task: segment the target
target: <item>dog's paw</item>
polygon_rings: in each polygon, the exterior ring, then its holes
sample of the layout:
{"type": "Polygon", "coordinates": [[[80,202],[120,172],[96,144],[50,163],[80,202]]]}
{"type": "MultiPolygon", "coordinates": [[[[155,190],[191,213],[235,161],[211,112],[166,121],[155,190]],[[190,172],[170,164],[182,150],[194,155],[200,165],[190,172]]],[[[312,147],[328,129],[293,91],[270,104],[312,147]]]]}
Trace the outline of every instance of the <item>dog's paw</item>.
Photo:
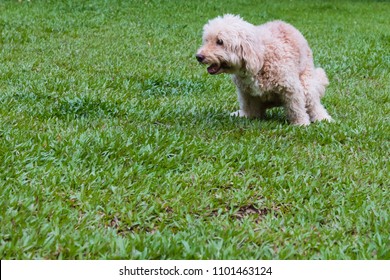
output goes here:
{"type": "Polygon", "coordinates": [[[239,111],[232,112],[230,115],[230,116],[235,117],[247,117],[245,113],[241,110],[237,110],[239,111]]]}
{"type": "Polygon", "coordinates": [[[322,121],[323,120],[329,122],[334,122],[334,121],[331,116],[328,115],[324,117],[320,120],[322,121]]]}
{"type": "Polygon", "coordinates": [[[313,122],[316,122],[325,121],[330,123],[334,121],[331,116],[327,115],[329,114],[325,114],[321,116],[317,116],[317,117],[313,119],[312,117],[311,121],[313,122]]]}
{"type": "Polygon", "coordinates": [[[295,126],[308,126],[312,123],[307,119],[299,119],[301,120],[297,120],[291,121],[291,124],[295,126]]]}

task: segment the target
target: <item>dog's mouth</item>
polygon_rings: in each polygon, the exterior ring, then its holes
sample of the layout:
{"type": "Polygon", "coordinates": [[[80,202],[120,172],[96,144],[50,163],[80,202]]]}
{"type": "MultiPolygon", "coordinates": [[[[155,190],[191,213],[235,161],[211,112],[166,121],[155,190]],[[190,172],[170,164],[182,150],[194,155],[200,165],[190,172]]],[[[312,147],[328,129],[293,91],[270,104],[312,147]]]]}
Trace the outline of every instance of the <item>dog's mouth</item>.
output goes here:
{"type": "Polygon", "coordinates": [[[217,64],[211,64],[207,69],[208,73],[214,75],[212,74],[216,74],[221,70],[221,66],[217,64]]]}
{"type": "Polygon", "coordinates": [[[224,63],[220,64],[214,63],[215,64],[211,64],[207,69],[208,73],[212,75],[219,74],[223,72],[230,67],[228,65],[224,63]]]}

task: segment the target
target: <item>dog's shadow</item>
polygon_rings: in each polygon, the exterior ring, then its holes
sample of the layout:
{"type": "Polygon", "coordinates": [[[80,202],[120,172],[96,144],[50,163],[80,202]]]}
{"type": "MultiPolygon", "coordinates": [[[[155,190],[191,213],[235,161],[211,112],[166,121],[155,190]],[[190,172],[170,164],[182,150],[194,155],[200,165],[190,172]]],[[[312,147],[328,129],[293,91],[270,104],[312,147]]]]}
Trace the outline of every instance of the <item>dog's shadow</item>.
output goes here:
{"type": "Polygon", "coordinates": [[[223,129],[227,126],[230,126],[235,124],[240,127],[245,126],[251,126],[254,124],[260,126],[266,124],[271,124],[271,123],[279,125],[284,124],[282,125],[289,124],[282,108],[273,108],[267,111],[265,118],[256,118],[248,119],[250,118],[231,116],[229,111],[220,109],[211,110],[207,108],[197,110],[189,111],[185,112],[186,116],[185,119],[192,119],[191,123],[195,126],[208,127],[213,127],[214,129],[220,127],[223,129]]]}
{"type": "Polygon", "coordinates": [[[268,121],[273,121],[281,123],[287,123],[287,118],[282,108],[278,107],[276,108],[268,109],[266,113],[266,115],[264,119],[261,120],[268,121]]]}

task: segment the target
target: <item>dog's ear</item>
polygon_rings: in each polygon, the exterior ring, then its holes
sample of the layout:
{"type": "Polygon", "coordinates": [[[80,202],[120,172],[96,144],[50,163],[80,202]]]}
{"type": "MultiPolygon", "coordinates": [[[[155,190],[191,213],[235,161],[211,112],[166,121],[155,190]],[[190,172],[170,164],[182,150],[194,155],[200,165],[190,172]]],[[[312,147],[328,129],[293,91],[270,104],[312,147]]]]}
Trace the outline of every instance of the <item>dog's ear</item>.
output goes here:
{"type": "Polygon", "coordinates": [[[263,50],[259,49],[255,49],[256,44],[255,44],[249,40],[242,40],[241,45],[241,53],[244,65],[245,65],[247,71],[255,75],[261,70],[263,66],[263,62],[262,55],[263,50]]]}

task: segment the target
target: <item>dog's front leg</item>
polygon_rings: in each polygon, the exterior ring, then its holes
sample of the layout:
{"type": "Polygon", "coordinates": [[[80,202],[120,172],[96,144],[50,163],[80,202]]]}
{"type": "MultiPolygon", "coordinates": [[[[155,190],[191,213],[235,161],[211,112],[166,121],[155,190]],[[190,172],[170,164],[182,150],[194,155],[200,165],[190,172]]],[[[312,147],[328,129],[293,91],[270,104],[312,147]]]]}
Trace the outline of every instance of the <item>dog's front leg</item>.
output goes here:
{"type": "Polygon", "coordinates": [[[245,79],[241,79],[236,76],[233,76],[233,80],[236,85],[237,89],[238,99],[240,107],[240,110],[231,113],[231,116],[243,117],[252,118],[265,118],[265,108],[262,103],[262,101],[259,95],[256,91],[256,89],[252,83],[251,79],[248,85],[248,83],[245,79]]]}
{"type": "Polygon", "coordinates": [[[262,103],[259,96],[253,96],[247,92],[243,92],[239,90],[238,91],[238,99],[240,107],[240,110],[231,113],[231,116],[245,117],[250,118],[264,118],[265,116],[265,109],[262,105],[262,103]]]}

